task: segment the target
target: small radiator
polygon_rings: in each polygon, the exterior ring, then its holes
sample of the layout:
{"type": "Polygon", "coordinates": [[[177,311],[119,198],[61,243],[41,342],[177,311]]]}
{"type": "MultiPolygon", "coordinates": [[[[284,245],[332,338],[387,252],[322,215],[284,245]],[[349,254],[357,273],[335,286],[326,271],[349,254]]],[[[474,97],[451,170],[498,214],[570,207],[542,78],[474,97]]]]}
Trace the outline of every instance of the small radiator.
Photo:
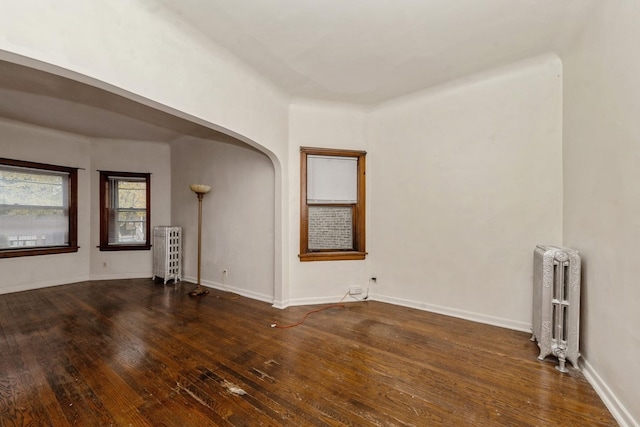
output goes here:
{"type": "Polygon", "coordinates": [[[538,359],[544,360],[546,356],[552,355],[558,358],[559,365],[555,368],[562,372],[568,372],[565,366],[566,360],[570,361],[574,368],[579,369],[577,360],[580,356],[579,349],[580,284],[581,278],[581,260],[578,251],[566,248],[551,246],[537,246],[534,252],[534,260],[532,341],[537,341],[540,352],[538,359]]]}
{"type": "Polygon", "coordinates": [[[153,279],[158,277],[163,279],[165,285],[172,278],[175,284],[181,280],[182,270],[182,231],[181,227],[157,226],[153,228],[153,279]]]}

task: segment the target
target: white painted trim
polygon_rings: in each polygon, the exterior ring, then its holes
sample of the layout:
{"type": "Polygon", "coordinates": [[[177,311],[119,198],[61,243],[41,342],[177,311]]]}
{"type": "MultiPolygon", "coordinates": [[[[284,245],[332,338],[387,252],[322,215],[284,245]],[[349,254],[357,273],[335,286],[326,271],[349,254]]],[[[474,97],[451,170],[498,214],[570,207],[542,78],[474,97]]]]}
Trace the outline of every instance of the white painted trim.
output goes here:
{"type": "Polygon", "coordinates": [[[291,305],[289,301],[281,301],[278,300],[274,301],[272,306],[275,308],[280,309],[284,309],[290,306],[291,305]]]}
{"type": "Polygon", "coordinates": [[[329,304],[334,304],[344,302],[344,303],[355,302],[361,302],[367,300],[371,300],[370,296],[366,298],[342,294],[337,296],[327,297],[316,297],[302,298],[290,300],[288,304],[284,306],[279,306],[275,308],[285,308],[289,306],[302,306],[306,305],[329,304]]]}
{"type": "MultiPolygon", "coordinates": [[[[531,324],[526,322],[522,322],[461,310],[425,303],[381,295],[369,293],[367,300],[387,303],[436,313],[463,319],[481,323],[531,333],[531,324]]],[[[289,306],[295,306],[336,303],[341,301],[344,297],[344,295],[329,297],[316,297],[293,299],[286,305],[273,305],[277,308],[285,308],[289,306]]],[[[355,299],[345,299],[345,302],[363,301],[361,299],[355,299]]]]}
{"type": "Polygon", "coordinates": [[[91,275],[88,280],[94,281],[103,280],[112,280],[135,279],[151,279],[152,275],[147,272],[143,273],[141,272],[139,273],[115,273],[105,274],[91,275]]]}
{"type": "Polygon", "coordinates": [[[313,297],[305,298],[293,299],[289,301],[289,306],[303,306],[308,305],[327,304],[338,303],[342,298],[342,296],[335,297],[313,297]]]}
{"type": "Polygon", "coordinates": [[[479,313],[472,312],[446,307],[420,302],[403,299],[381,295],[373,294],[369,294],[369,300],[379,301],[402,306],[436,313],[454,317],[490,325],[531,333],[531,324],[526,322],[522,322],[498,317],[490,316],[479,313]]]}
{"type": "MultiPolygon", "coordinates": [[[[201,280],[201,285],[210,288],[233,293],[246,297],[257,300],[273,304],[274,300],[273,296],[256,292],[251,291],[244,289],[227,285],[220,283],[211,281],[201,280]]],[[[197,283],[197,278],[186,276],[181,280],[193,283],[197,283]]]]}
{"type": "Polygon", "coordinates": [[[640,423],[636,421],[602,378],[588,361],[582,356],[582,370],[585,377],[592,386],[621,427],[640,427],[640,423]]]}
{"type": "Polygon", "coordinates": [[[5,294],[38,289],[59,286],[65,285],[73,283],[81,282],[90,280],[89,276],[77,276],[79,277],[61,279],[47,282],[33,283],[18,285],[7,288],[0,288],[0,294],[5,294]]]}

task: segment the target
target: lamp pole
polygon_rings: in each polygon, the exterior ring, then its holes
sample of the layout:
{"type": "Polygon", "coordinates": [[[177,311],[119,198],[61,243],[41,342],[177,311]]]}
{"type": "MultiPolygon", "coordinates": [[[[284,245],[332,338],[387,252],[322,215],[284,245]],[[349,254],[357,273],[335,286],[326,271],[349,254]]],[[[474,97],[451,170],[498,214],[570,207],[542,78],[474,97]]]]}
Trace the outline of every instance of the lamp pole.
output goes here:
{"type": "Polygon", "coordinates": [[[201,285],[201,259],[202,225],[202,202],[204,195],[211,190],[210,186],[199,184],[191,184],[190,189],[197,194],[198,202],[198,242],[197,249],[198,253],[197,266],[197,288],[189,293],[190,296],[201,296],[209,293],[209,291],[204,289],[201,285]]]}

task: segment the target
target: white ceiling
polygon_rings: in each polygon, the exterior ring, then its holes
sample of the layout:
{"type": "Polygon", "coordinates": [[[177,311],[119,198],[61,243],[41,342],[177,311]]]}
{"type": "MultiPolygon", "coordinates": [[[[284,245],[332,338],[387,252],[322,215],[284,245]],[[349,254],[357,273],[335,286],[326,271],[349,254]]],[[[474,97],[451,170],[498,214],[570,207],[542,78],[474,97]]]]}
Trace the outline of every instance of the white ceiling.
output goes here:
{"type": "Polygon", "coordinates": [[[450,80],[540,54],[563,51],[570,47],[579,34],[585,15],[594,4],[594,0],[156,0],[183,20],[235,54],[292,95],[359,103],[375,103],[443,83],[450,80]]]}
{"type": "MultiPolygon", "coordinates": [[[[566,52],[579,37],[584,19],[597,0],[155,0],[180,19],[228,50],[293,96],[369,104],[379,102],[423,89],[494,67],[548,52],[566,52]]],[[[114,94],[61,77],[0,61],[0,116],[25,122],[94,137],[169,141],[183,134],[219,138],[219,133],[139,104],[114,94]]]]}

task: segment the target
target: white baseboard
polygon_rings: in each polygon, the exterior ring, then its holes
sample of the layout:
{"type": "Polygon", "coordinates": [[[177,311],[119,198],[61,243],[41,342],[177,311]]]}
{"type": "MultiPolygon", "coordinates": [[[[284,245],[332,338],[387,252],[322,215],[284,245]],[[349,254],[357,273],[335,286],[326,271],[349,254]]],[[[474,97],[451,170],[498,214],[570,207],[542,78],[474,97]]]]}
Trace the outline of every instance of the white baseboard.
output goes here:
{"type": "MultiPolygon", "coordinates": [[[[426,303],[369,293],[368,300],[382,302],[436,313],[472,321],[529,333],[531,332],[531,324],[527,322],[522,322],[461,310],[426,303]]],[[[293,306],[336,303],[343,299],[344,295],[329,297],[316,297],[292,299],[285,305],[283,304],[279,305],[273,304],[277,308],[285,308],[289,306],[293,306]]],[[[359,299],[350,299],[347,297],[344,302],[349,302],[362,301],[359,299]]]]}
{"type": "Polygon", "coordinates": [[[141,273],[115,273],[105,274],[91,275],[89,280],[95,281],[100,280],[114,280],[133,279],[137,279],[146,278],[150,279],[153,277],[149,273],[145,273],[139,272],[141,273]]]}
{"type": "Polygon", "coordinates": [[[582,370],[585,377],[592,386],[621,427],[640,427],[638,421],[634,420],[629,412],[612,391],[589,362],[582,356],[582,370]]]}
{"type": "MultiPolygon", "coordinates": [[[[307,305],[328,304],[333,304],[337,303],[341,301],[344,295],[329,297],[317,297],[301,298],[289,300],[289,303],[285,306],[277,308],[285,308],[289,306],[303,306],[307,305]]],[[[350,302],[346,300],[342,302],[350,302]]]]}
{"type": "Polygon", "coordinates": [[[370,294],[369,297],[370,300],[378,301],[436,313],[481,323],[531,333],[531,324],[527,322],[523,322],[497,317],[446,307],[421,302],[374,294],[370,294]]]}
{"type": "Polygon", "coordinates": [[[284,301],[274,300],[273,303],[273,307],[276,308],[280,309],[284,309],[290,306],[290,301],[284,301]]]}
{"type": "MultiPolygon", "coordinates": [[[[206,287],[223,291],[232,292],[239,295],[253,299],[273,304],[274,300],[273,296],[231,286],[216,282],[204,280],[201,280],[201,285],[206,287]]],[[[188,282],[197,283],[197,278],[186,276],[182,280],[188,282]]]]}
{"type": "Polygon", "coordinates": [[[89,276],[80,276],[73,278],[67,278],[44,282],[23,284],[9,287],[7,288],[0,288],[0,294],[4,294],[25,291],[44,288],[65,285],[73,283],[81,282],[90,280],[89,276]]]}

